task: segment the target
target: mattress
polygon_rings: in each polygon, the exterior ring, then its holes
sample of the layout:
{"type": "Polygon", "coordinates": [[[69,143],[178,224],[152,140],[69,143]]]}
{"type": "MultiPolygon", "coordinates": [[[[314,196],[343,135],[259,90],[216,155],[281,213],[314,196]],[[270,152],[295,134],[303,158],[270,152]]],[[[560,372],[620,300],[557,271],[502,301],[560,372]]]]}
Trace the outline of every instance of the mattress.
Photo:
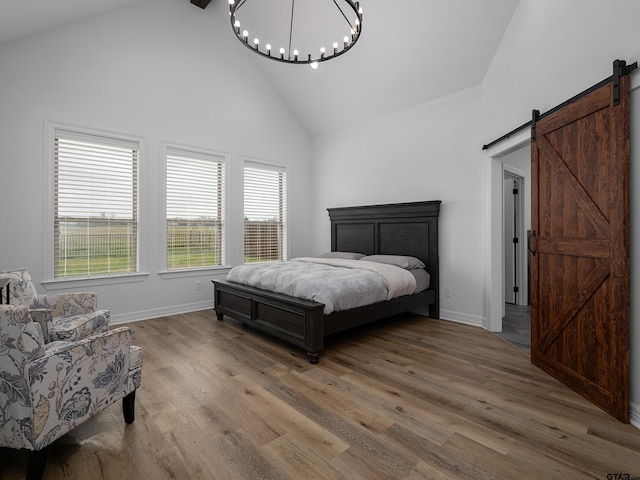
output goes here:
{"type": "Polygon", "coordinates": [[[303,257],[287,261],[243,265],[232,268],[227,277],[228,281],[243,284],[324,304],[324,314],[345,310],[371,304],[424,290],[429,287],[429,275],[424,269],[408,270],[392,265],[355,260],[303,257]]]}

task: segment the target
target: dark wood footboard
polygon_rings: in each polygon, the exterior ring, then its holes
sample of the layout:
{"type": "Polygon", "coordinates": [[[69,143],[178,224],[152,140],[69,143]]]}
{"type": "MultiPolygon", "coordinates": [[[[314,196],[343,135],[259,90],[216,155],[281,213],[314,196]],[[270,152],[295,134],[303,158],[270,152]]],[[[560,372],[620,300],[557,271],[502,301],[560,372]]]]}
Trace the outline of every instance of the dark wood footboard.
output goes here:
{"type": "Polygon", "coordinates": [[[435,303],[435,289],[430,289],[416,294],[403,296],[398,298],[327,315],[323,314],[324,304],[293,297],[223,280],[212,280],[215,291],[215,311],[218,320],[222,320],[225,314],[257,329],[305,350],[310,362],[314,364],[318,362],[320,353],[324,350],[324,337],[330,335],[382,319],[435,303]]]}
{"type": "Polygon", "coordinates": [[[324,304],[305,300],[223,280],[213,280],[215,291],[215,309],[217,317],[220,321],[223,315],[227,315],[266,333],[299,347],[305,349],[311,363],[317,363],[320,352],[324,349],[323,314],[324,304]]]}

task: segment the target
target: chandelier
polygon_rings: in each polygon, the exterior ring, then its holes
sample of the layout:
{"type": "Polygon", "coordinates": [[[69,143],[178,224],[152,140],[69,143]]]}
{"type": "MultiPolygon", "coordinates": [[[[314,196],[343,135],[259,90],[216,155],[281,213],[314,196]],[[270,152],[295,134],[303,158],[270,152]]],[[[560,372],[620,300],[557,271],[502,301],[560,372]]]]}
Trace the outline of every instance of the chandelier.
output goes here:
{"type": "Polygon", "coordinates": [[[251,51],[269,59],[291,64],[308,64],[314,69],[318,68],[319,63],[338,57],[352,48],[360,37],[362,24],[362,9],[357,1],[345,0],[306,0],[306,8],[296,9],[295,0],[291,0],[289,8],[288,0],[271,1],[261,0],[228,0],[231,25],[236,37],[251,51]],[[278,42],[278,44],[262,42],[261,38],[268,38],[270,42],[278,42]]]}

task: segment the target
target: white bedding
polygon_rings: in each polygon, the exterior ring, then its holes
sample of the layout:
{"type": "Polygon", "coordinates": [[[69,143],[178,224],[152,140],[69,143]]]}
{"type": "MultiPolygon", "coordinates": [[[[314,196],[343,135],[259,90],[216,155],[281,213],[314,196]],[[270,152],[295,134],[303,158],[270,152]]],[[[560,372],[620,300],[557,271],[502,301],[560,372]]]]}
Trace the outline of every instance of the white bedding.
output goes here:
{"type": "Polygon", "coordinates": [[[226,278],[231,281],[325,304],[324,313],[329,314],[335,311],[345,310],[414,293],[417,285],[414,276],[408,271],[397,266],[359,260],[351,260],[336,258],[299,257],[291,261],[241,265],[232,269],[226,278]]]}

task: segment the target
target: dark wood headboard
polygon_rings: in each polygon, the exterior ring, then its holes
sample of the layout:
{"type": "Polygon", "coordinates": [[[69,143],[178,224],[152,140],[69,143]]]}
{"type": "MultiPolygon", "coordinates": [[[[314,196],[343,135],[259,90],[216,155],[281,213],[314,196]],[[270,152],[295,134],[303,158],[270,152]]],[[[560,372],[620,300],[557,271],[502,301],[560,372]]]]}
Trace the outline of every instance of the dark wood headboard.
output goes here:
{"type": "Polygon", "coordinates": [[[439,302],[438,220],[441,200],[430,201],[335,208],[328,208],[331,224],[331,251],[357,252],[369,255],[377,254],[410,255],[422,260],[431,277],[430,288],[436,289],[436,301],[439,302]]]}

